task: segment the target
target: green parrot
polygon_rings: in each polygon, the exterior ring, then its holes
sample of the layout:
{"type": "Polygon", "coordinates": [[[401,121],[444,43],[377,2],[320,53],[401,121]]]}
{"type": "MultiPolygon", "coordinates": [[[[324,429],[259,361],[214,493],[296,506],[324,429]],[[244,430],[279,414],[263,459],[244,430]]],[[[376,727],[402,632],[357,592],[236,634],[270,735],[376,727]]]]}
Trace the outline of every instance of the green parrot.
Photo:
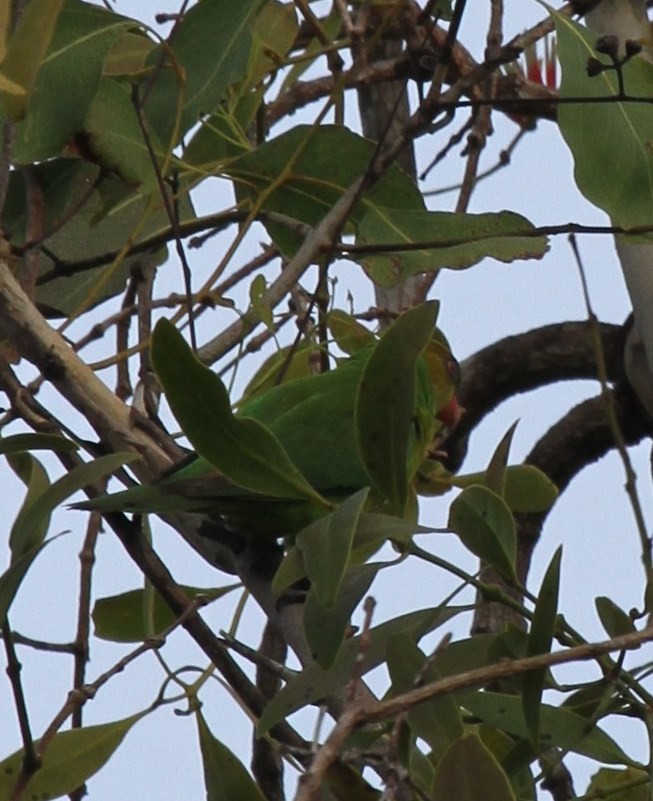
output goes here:
{"type": "Polygon", "coordinates": [[[158,480],[81,504],[77,508],[144,513],[187,511],[216,513],[227,519],[230,527],[280,537],[290,536],[362,488],[370,487],[370,504],[378,510],[400,515],[410,514],[421,464],[432,457],[442,427],[454,425],[459,415],[455,394],[455,361],[444,338],[435,328],[437,303],[431,302],[404,313],[377,341],[376,337],[329,372],[292,379],[243,402],[233,414],[227,392],[217,376],[197,361],[175,327],[162,320],[153,333],[152,360],[174,414],[198,455],[158,480]]]}

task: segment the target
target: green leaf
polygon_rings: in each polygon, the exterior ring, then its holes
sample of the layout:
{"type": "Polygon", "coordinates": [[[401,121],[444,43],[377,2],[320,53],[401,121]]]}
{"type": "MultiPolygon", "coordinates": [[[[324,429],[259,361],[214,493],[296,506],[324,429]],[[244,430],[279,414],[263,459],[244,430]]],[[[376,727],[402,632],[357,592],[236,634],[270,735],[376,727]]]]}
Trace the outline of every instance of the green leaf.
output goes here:
{"type": "Polygon", "coordinates": [[[503,574],[511,578],[515,578],[516,537],[513,517],[505,501],[484,486],[474,485],[463,490],[450,506],[448,526],[458,535],[465,546],[473,553],[503,574]]]}
{"type": "Polygon", "coordinates": [[[330,331],[340,349],[347,354],[352,355],[369,346],[374,344],[376,340],[373,334],[366,327],[361,324],[352,316],[339,309],[334,309],[328,313],[327,322],[330,331]]]}
{"type": "Polygon", "coordinates": [[[411,446],[415,447],[414,434],[416,399],[417,361],[432,338],[438,307],[436,302],[431,301],[409,310],[400,316],[378,342],[365,366],[359,387],[356,405],[356,418],[358,442],[363,463],[375,489],[388,503],[388,512],[404,516],[408,504],[410,477],[408,470],[411,446]]]}
{"type": "Polygon", "coordinates": [[[7,39],[10,32],[13,10],[10,4],[6,3],[2,3],[0,6],[0,63],[6,58],[7,44],[7,39]]]}
{"type": "Polygon", "coordinates": [[[227,747],[213,736],[201,712],[197,710],[196,715],[198,727],[198,733],[203,765],[207,801],[265,801],[264,797],[258,788],[254,780],[240,761],[227,747]]]}
{"type": "MultiPolygon", "coordinates": [[[[103,77],[88,112],[83,128],[84,144],[97,163],[101,164],[104,169],[117,176],[127,185],[136,188],[143,194],[156,188],[155,170],[140,128],[131,98],[129,84],[107,77],[103,77]]],[[[155,134],[150,134],[150,143],[160,167],[164,157],[163,149],[155,134]]]]}
{"type": "Polygon", "coordinates": [[[352,559],[363,560],[366,553],[368,557],[373,553],[385,542],[392,542],[395,547],[400,550],[407,549],[415,533],[424,532],[414,521],[399,517],[373,512],[366,512],[361,515],[357,527],[352,545],[352,559]]]}
{"type": "Polygon", "coordinates": [[[476,732],[484,744],[495,757],[507,775],[516,798],[522,801],[537,801],[537,788],[529,765],[530,757],[525,758],[522,763],[512,764],[511,756],[515,756],[515,742],[511,737],[496,729],[482,724],[476,728],[476,732]]]}
{"type": "MultiPolygon", "coordinates": [[[[527,657],[550,653],[556,624],[560,577],[560,567],[562,555],[562,548],[558,547],[544,576],[533,615],[528,641],[527,657]]],[[[522,688],[523,710],[530,741],[536,753],[539,753],[540,743],[540,715],[543,689],[546,676],[546,668],[524,673],[522,688]]]]}
{"type": "Polygon", "coordinates": [[[360,516],[368,496],[369,489],[365,488],[338,505],[333,512],[320,518],[302,530],[297,537],[297,544],[301,552],[307,575],[311,583],[311,588],[320,604],[328,610],[332,609],[338,596],[348,565],[352,544],[360,516]]]}
{"type": "Polygon", "coordinates": [[[629,767],[621,770],[602,768],[596,772],[587,788],[585,795],[594,798],[604,798],[610,801],[650,801],[650,777],[648,772],[638,768],[629,767]]]}
{"type": "Polygon", "coordinates": [[[595,599],[595,606],[601,622],[608,636],[612,638],[635,631],[635,626],[630,616],[625,612],[613,601],[609,598],[601,596],[595,599]]]}
{"type": "MultiPolygon", "coordinates": [[[[374,512],[362,512],[359,517],[352,543],[349,561],[349,565],[359,565],[365,562],[386,542],[392,542],[398,551],[407,548],[414,534],[423,531],[416,523],[405,519],[374,512]]],[[[272,588],[276,595],[308,575],[300,547],[293,546],[287,552],[273,579],[272,588]]],[[[316,548],[316,557],[319,557],[319,552],[316,548]]]]}
{"type": "MultiPolygon", "coordinates": [[[[146,271],[165,259],[166,247],[160,247],[153,252],[134,254],[114,264],[114,260],[127,239],[136,245],[149,235],[159,234],[170,225],[160,203],[152,203],[151,198],[138,195],[117,177],[106,175],[99,181],[100,171],[97,166],[78,159],[61,158],[30,166],[31,176],[39,187],[44,204],[44,229],[53,232],[48,238],[48,247],[39,251],[39,284],[37,288],[37,302],[48,314],[66,316],[87,302],[97,303],[123,290],[130,274],[146,271]],[[98,265],[82,269],[79,262],[98,258],[98,265]],[[75,268],[74,274],[67,274],[67,267],[75,268]],[[79,242],[84,242],[84,247],[80,252],[79,242]]],[[[13,245],[23,245],[29,236],[26,229],[31,207],[26,195],[23,177],[19,171],[11,171],[7,202],[3,210],[2,223],[13,245]]],[[[193,211],[189,201],[181,197],[180,213],[183,220],[192,219],[193,211]]]]}
{"type": "MultiPolygon", "coordinates": [[[[145,713],[140,713],[119,721],[56,733],[45,751],[41,767],[28,782],[23,797],[30,799],[53,799],[70,793],[81,786],[92,776],[101,769],[118,747],[129,730],[145,713]]],[[[0,801],[9,801],[15,781],[19,775],[24,754],[22,749],[0,763],[0,801]]]]}
{"type": "MultiPolygon", "coordinates": [[[[375,153],[375,144],[340,126],[323,125],[318,127],[299,125],[232,161],[225,168],[225,172],[235,181],[239,198],[254,203],[261,202],[264,210],[279,212],[285,216],[314,227],[330,210],[343,193],[365,170],[375,153]]],[[[394,164],[354,208],[351,219],[355,223],[360,222],[367,210],[379,206],[423,208],[424,202],[418,189],[406,173],[394,164]]],[[[292,255],[301,242],[301,237],[281,226],[266,222],[266,228],[286,256],[292,255]]]]}
{"type": "Polygon", "coordinates": [[[230,96],[227,102],[223,102],[215,112],[204,119],[190,140],[183,153],[183,163],[188,166],[198,165],[206,174],[220,172],[223,164],[229,160],[252,150],[252,146],[248,138],[248,133],[259,109],[263,98],[263,88],[258,88],[234,100],[230,96]]]}
{"type": "Polygon", "coordinates": [[[103,71],[104,75],[110,77],[126,76],[133,77],[142,72],[145,68],[147,58],[156,44],[141,30],[128,30],[119,36],[106,55],[103,71]]]}
{"type": "Polygon", "coordinates": [[[116,453],[99,457],[92,461],[78,466],[50,485],[21,508],[12,528],[12,549],[16,552],[21,552],[35,544],[34,539],[35,533],[45,536],[51,512],[78,490],[92,484],[123,466],[139,458],[135,453],[116,453]]]}
{"type": "Polygon", "coordinates": [[[16,122],[24,116],[27,103],[51,40],[64,0],[32,0],[29,4],[24,8],[17,25],[9,40],[5,57],[2,63],[2,76],[22,89],[20,94],[3,92],[3,100],[6,112],[12,121],[16,122]]]}
{"type": "Polygon", "coordinates": [[[25,164],[41,161],[58,155],[74,134],[83,129],[83,122],[99,85],[106,53],[116,40],[133,22],[117,14],[78,0],[67,0],[58,18],[56,28],[30,96],[25,119],[16,126],[15,139],[12,154],[16,163],[25,164]]]}
{"type": "MultiPolygon", "coordinates": [[[[407,722],[414,735],[424,740],[430,747],[436,759],[440,758],[444,753],[463,733],[463,726],[458,706],[453,696],[449,694],[428,700],[413,707],[407,714],[407,722]]],[[[400,633],[388,641],[387,654],[387,664],[392,683],[392,695],[395,696],[421,685],[441,679],[436,665],[425,666],[426,658],[412,639],[400,633]]]]}
{"type": "Polygon", "coordinates": [[[161,382],[174,415],[198,454],[235,484],[250,491],[280,498],[295,498],[313,501],[324,507],[326,503],[304,478],[291,461],[276,437],[262,424],[250,418],[238,418],[233,415],[227,391],[220,379],[209,369],[199,362],[173,324],[163,318],[158,322],[152,337],[151,355],[154,367],[161,382]]]}
{"type": "Polygon", "coordinates": [[[264,274],[259,274],[252,281],[249,292],[251,306],[258,318],[270,331],[274,331],[273,324],[273,315],[271,307],[265,302],[264,298],[267,288],[267,282],[264,274]]]}
{"type": "Polygon", "coordinates": [[[281,594],[285,590],[306,576],[306,571],[303,562],[301,551],[295,544],[289,548],[274,576],[272,581],[271,588],[275,595],[281,594]]]}
{"type": "Polygon", "coordinates": [[[49,540],[39,543],[23,553],[12,561],[10,565],[7,569],[0,577],[0,629],[7,616],[8,612],[23,579],[33,562],[42,550],[61,535],[57,535],[49,540]]]}
{"type": "Polygon", "coordinates": [[[452,745],[437,765],[431,795],[432,801],[508,801],[517,801],[507,776],[492,753],[478,736],[470,733],[463,736],[452,745]]]}
{"type": "Polygon", "coordinates": [[[604,710],[607,708],[606,700],[611,696],[614,698],[617,692],[612,682],[608,679],[601,679],[581,685],[572,693],[564,699],[562,706],[569,709],[586,718],[592,718],[597,715],[597,711],[604,710]]]}
{"type": "MultiPolygon", "coordinates": [[[[153,593],[152,606],[150,614],[153,624],[153,630],[146,622],[145,610],[148,593],[143,588],[99,599],[94,604],[92,615],[95,636],[101,639],[117,642],[141,642],[151,636],[155,636],[165,630],[175,621],[176,617],[158,593],[153,593]]],[[[199,595],[204,596],[209,602],[221,597],[241,585],[233,584],[224,587],[216,588],[203,588],[180,585],[191,600],[199,595]]]]}
{"type": "Polygon", "coordinates": [[[327,670],[332,667],[341,647],[350,624],[352,614],[369,589],[381,565],[377,564],[369,564],[351,568],[345,575],[341,584],[340,591],[332,606],[328,608],[323,605],[314,586],[311,586],[304,605],[303,614],[304,632],[313,657],[318,665],[327,670]]]}
{"type": "Polygon", "coordinates": [[[21,104],[25,92],[23,88],[3,75],[0,70],[0,94],[8,115],[12,112],[10,111],[12,102],[16,100],[21,104]]]}
{"type": "MultiPolygon", "coordinates": [[[[619,102],[590,103],[585,98],[617,97],[619,89],[615,70],[605,71],[594,77],[588,77],[586,69],[587,59],[592,56],[608,64],[608,59],[593,50],[597,34],[551,9],[556,26],[558,54],[562,67],[561,98],[583,97],[583,103],[567,103],[559,106],[557,119],[561,132],[574,157],[576,184],[587,199],[608,213],[613,224],[627,228],[653,224],[653,154],[650,147],[650,132],[653,126],[653,106],[649,103],[619,102]]],[[[621,67],[626,90],[629,96],[649,98],[653,79],[653,65],[643,58],[634,57],[621,67]]]]}
{"type": "Polygon", "coordinates": [[[551,507],[558,497],[558,488],[544,472],[532,465],[526,464],[522,465],[508,466],[506,474],[506,483],[504,499],[514,513],[526,512],[533,513],[546,511],[551,507]]]}
{"type": "MultiPolygon", "coordinates": [[[[558,490],[556,486],[543,472],[533,465],[524,464],[508,466],[505,475],[505,492],[504,499],[513,513],[527,512],[535,513],[545,511],[550,508],[558,497],[558,490]]],[[[485,475],[484,471],[463,475],[452,476],[450,480],[451,485],[463,488],[478,484],[483,484],[485,475]]]]}
{"type": "Polygon", "coordinates": [[[20,518],[50,486],[50,481],[47,473],[39,461],[29,453],[20,452],[6,453],[8,463],[12,469],[27,487],[27,492],[20,510],[10,532],[9,543],[12,554],[12,560],[42,543],[49,525],[50,515],[45,515],[37,527],[30,529],[21,529],[17,525],[20,518]]]}
{"type": "MultiPolygon", "coordinates": [[[[600,762],[611,764],[635,764],[617,744],[594,722],[567,709],[542,704],[540,712],[540,748],[558,748],[564,751],[569,750],[600,762]]],[[[527,739],[529,735],[524,718],[521,697],[486,691],[476,692],[459,694],[459,700],[464,707],[489,725],[516,736],[527,739]]]]}
{"type": "Polygon", "coordinates": [[[27,433],[14,435],[7,437],[0,437],[0,454],[14,453],[16,452],[38,450],[49,450],[57,452],[74,452],[78,450],[79,446],[74,442],[62,436],[38,433],[27,433]]]}
{"type": "Polygon", "coordinates": [[[175,146],[187,130],[197,122],[202,114],[209,114],[216,109],[231,84],[243,78],[247,70],[251,47],[251,29],[265,0],[236,3],[231,0],[202,0],[186,12],[176,29],[173,41],[156,49],[149,57],[148,63],[154,67],[164,58],[164,68],[158,73],[145,101],[145,112],[160,140],[167,146],[175,146]],[[180,101],[180,118],[176,119],[175,109],[180,101]]]}
{"type": "Polygon", "coordinates": [[[350,680],[357,659],[362,653],[363,661],[355,669],[362,675],[384,662],[388,640],[399,633],[404,633],[416,642],[426,634],[459,614],[470,610],[470,606],[451,607],[444,609],[424,609],[401,616],[373,628],[370,633],[369,647],[361,651],[360,635],[345,641],[331,669],[326,670],[316,663],[311,664],[292,679],[276,694],[266,707],[257,727],[258,736],[265,734],[270,728],[297,710],[338,690],[350,680]]]}
{"type": "Polygon", "coordinates": [[[442,268],[467,268],[488,257],[507,262],[531,258],[541,258],[548,250],[548,239],[541,235],[534,235],[535,227],[521,215],[506,211],[496,213],[466,214],[398,208],[393,203],[393,208],[373,207],[361,221],[356,244],[385,246],[381,252],[358,256],[352,254],[375,283],[384,287],[392,287],[414,275],[434,272],[442,268]],[[392,250],[392,245],[419,246],[422,242],[430,245],[420,249],[392,250]]]}
{"type": "Polygon", "coordinates": [[[253,26],[253,43],[247,77],[244,86],[246,90],[256,85],[270,72],[275,73],[283,63],[286,56],[295,42],[299,31],[296,12],[293,4],[268,0],[264,5],[253,26]]]}
{"type": "Polygon", "coordinates": [[[515,421],[508,430],[497,447],[485,472],[485,484],[488,488],[504,499],[506,484],[507,466],[510,448],[517,424],[515,421]]]}
{"type": "Polygon", "coordinates": [[[499,636],[495,634],[483,634],[451,642],[437,657],[437,671],[443,677],[449,676],[495,663],[497,659],[493,655],[493,649],[499,636]]]}

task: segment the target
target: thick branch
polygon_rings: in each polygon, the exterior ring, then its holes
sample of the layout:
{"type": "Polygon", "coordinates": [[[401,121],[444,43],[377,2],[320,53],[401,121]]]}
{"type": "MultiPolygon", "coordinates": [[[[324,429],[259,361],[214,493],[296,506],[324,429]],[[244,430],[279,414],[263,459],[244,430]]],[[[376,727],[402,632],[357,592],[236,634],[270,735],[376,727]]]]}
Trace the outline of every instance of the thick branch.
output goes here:
{"type": "MultiPolygon", "coordinates": [[[[458,427],[447,441],[445,447],[449,455],[448,468],[457,473],[464,461],[470,434],[487,415],[508,398],[562,380],[597,379],[596,360],[590,325],[587,321],[547,325],[522,334],[507,337],[479,351],[461,363],[462,378],[458,393],[459,400],[464,410],[464,415],[458,427]]],[[[620,381],[623,377],[623,354],[625,332],[622,326],[602,324],[600,328],[602,345],[609,381],[620,381]]]]}
{"type": "Polygon", "coordinates": [[[113,450],[137,451],[144,459],[134,465],[134,471],[146,480],[170,467],[172,463],[170,447],[163,443],[161,434],[146,419],[140,420],[94,373],[74,352],[61,335],[48,324],[15,279],[5,258],[0,258],[0,336],[14,345],[22,356],[31,362],[90,423],[103,443],[113,450]]]}

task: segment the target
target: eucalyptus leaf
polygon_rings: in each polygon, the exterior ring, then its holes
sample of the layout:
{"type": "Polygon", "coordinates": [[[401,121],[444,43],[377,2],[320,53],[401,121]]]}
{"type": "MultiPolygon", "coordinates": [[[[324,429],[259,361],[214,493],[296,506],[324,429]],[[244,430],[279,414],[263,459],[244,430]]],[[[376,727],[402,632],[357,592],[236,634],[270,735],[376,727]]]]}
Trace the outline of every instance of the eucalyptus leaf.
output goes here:
{"type": "Polygon", "coordinates": [[[467,268],[488,257],[507,262],[542,257],[548,250],[548,238],[537,234],[533,225],[521,215],[506,211],[480,214],[469,214],[429,211],[420,209],[374,206],[361,221],[356,245],[377,245],[380,251],[362,255],[352,254],[376,284],[385,287],[392,287],[414,275],[434,272],[442,268],[467,268]],[[392,245],[407,246],[405,250],[393,250],[392,245]]]}
{"type": "Polygon", "coordinates": [[[502,498],[505,496],[507,468],[509,453],[517,423],[516,421],[511,426],[501,440],[495,450],[488,466],[485,472],[485,485],[502,498]]]}
{"type": "MultiPolygon", "coordinates": [[[[33,799],[53,799],[70,793],[81,786],[92,776],[99,771],[110,758],[131,728],[144,714],[140,713],[119,721],[58,732],[50,742],[44,753],[41,766],[28,781],[23,797],[33,799]]],[[[9,801],[15,783],[21,769],[24,752],[20,750],[0,763],[0,801],[9,801]]]]}
{"type": "MultiPolygon", "coordinates": [[[[598,761],[610,764],[631,765],[635,764],[614,740],[597,725],[584,717],[564,708],[542,704],[540,712],[540,739],[541,747],[559,748],[564,751],[572,751],[598,761]]],[[[469,711],[491,726],[498,728],[510,734],[527,739],[528,731],[523,714],[521,697],[486,691],[476,692],[460,694],[459,700],[469,711]]]]}
{"type": "MultiPolygon", "coordinates": [[[[92,614],[95,636],[101,639],[117,642],[141,642],[151,636],[156,636],[170,626],[175,621],[176,616],[158,593],[153,593],[151,616],[153,627],[152,631],[146,622],[145,606],[148,592],[142,588],[111,596],[100,598],[94,604],[92,614]]],[[[218,588],[202,588],[183,585],[178,586],[192,599],[199,595],[210,601],[220,598],[240,586],[238,583],[218,588]]]]}
{"type": "MultiPolygon", "coordinates": [[[[531,623],[528,641],[527,657],[550,653],[555,630],[558,604],[562,549],[560,546],[553,556],[542,581],[531,623]]],[[[540,718],[543,688],[546,676],[546,669],[542,668],[524,674],[522,682],[522,694],[524,718],[529,732],[529,737],[535,752],[539,754],[540,742],[540,718]]]]}
{"type": "Polygon", "coordinates": [[[215,737],[210,730],[202,713],[198,710],[196,714],[199,740],[203,766],[207,801],[261,801],[266,801],[253,778],[232,751],[215,737]]]}
{"type": "Polygon", "coordinates": [[[25,547],[31,547],[34,543],[33,538],[36,532],[42,537],[46,535],[48,522],[52,512],[69,497],[79,490],[98,481],[119,468],[139,458],[136,453],[116,453],[99,457],[90,462],[82,464],[74,468],[46,488],[21,508],[12,528],[12,549],[21,553],[25,547]]]}
{"type": "MultiPolygon", "coordinates": [[[[65,316],[85,305],[92,305],[123,290],[130,275],[135,272],[150,270],[165,258],[166,248],[162,247],[116,259],[127,239],[136,245],[148,236],[162,233],[170,224],[160,204],[152,204],[152,199],[141,195],[115,175],[104,175],[98,166],[80,159],[59,158],[31,166],[30,173],[41,194],[44,206],[44,227],[52,232],[48,239],[48,247],[40,249],[37,255],[39,276],[36,298],[40,308],[50,316],[65,316]]],[[[27,227],[31,208],[21,171],[11,171],[7,200],[3,209],[2,223],[13,246],[23,246],[28,235],[27,227]]],[[[178,205],[182,222],[195,216],[188,198],[182,196],[178,205]]]]}
{"type": "Polygon", "coordinates": [[[352,614],[369,589],[380,567],[380,564],[367,564],[350,568],[342,579],[340,590],[329,609],[323,605],[314,586],[311,586],[304,605],[303,614],[304,632],[313,657],[318,665],[328,670],[334,664],[349,628],[352,614]]]}
{"type": "Polygon", "coordinates": [[[635,631],[635,626],[631,617],[618,606],[612,599],[602,596],[595,599],[595,604],[598,615],[605,630],[609,637],[612,638],[635,631]]]}
{"type": "Polygon", "coordinates": [[[585,794],[591,797],[610,799],[608,801],[650,801],[650,777],[649,772],[638,768],[628,767],[621,770],[605,768],[599,769],[592,777],[585,794]]]}
{"type": "Polygon", "coordinates": [[[23,451],[44,450],[49,450],[57,452],[74,452],[78,450],[79,446],[71,440],[59,435],[39,433],[27,433],[4,437],[0,437],[0,454],[5,454],[23,451]]]}
{"type": "MultiPolygon", "coordinates": [[[[452,694],[447,694],[429,700],[413,707],[407,714],[407,722],[414,735],[424,740],[431,748],[435,759],[440,758],[445,752],[464,732],[459,708],[452,694]]],[[[387,654],[387,663],[392,683],[392,694],[397,695],[415,688],[420,685],[433,682],[441,678],[436,664],[425,665],[426,658],[413,640],[403,634],[399,634],[388,641],[387,654]]]]}
{"type": "Polygon", "coordinates": [[[467,733],[452,744],[436,767],[431,797],[435,801],[517,801],[507,776],[495,757],[476,734],[467,733]]]}
{"type": "Polygon", "coordinates": [[[39,543],[24,551],[19,555],[13,559],[10,565],[0,577],[0,629],[8,613],[11,605],[17,593],[22,581],[33,562],[43,549],[58,537],[52,537],[51,539],[39,543]]]}
{"type": "Polygon", "coordinates": [[[263,6],[252,26],[252,48],[244,88],[247,90],[257,85],[270,72],[275,73],[284,62],[286,56],[297,39],[299,28],[296,9],[293,4],[278,2],[278,0],[268,0],[263,6]]]}
{"type": "Polygon", "coordinates": [[[334,309],[329,312],[327,319],[327,325],[339,348],[344,352],[351,355],[374,343],[375,338],[371,331],[361,324],[352,316],[339,309],[334,309]]]}
{"type": "Polygon", "coordinates": [[[367,487],[339,504],[333,512],[320,518],[301,531],[297,536],[296,542],[301,552],[306,573],[311,583],[311,588],[320,604],[328,610],[332,609],[336,602],[346,573],[352,546],[359,519],[369,492],[367,487]]]}
{"type": "Polygon", "coordinates": [[[48,475],[40,462],[28,452],[17,451],[5,454],[11,468],[26,486],[27,492],[9,535],[9,543],[12,554],[12,560],[22,555],[41,543],[46,535],[50,520],[50,514],[44,515],[38,525],[30,529],[21,528],[17,524],[20,518],[43,494],[51,485],[48,475]]]}
{"type": "Polygon", "coordinates": [[[277,438],[262,424],[250,418],[237,418],[232,414],[228,393],[222,382],[213,372],[198,361],[175,327],[163,318],[158,322],[152,337],[151,355],[156,372],[163,386],[172,411],[198,454],[235,484],[252,492],[272,495],[279,498],[295,498],[308,500],[326,506],[321,497],[306,481],[291,461],[277,438]]]}
{"type": "MultiPolygon", "coordinates": [[[[325,216],[347,188],[362,175],[375,153],[375,144],[340,126],[322,125],[318,127],[299,125],[233,160],[224,169],[235,182],[238,198],[269,211],[275,211],[309,226],[314,226],[325,216]]],[[[424,202],[419,191],[407,174],[393,165],[375,185],[365,194],[352,212],[352,221],[356,224],[360,222],[368,209],[378,207],[423,208],[424,202]]],[[[300,236],[277,224],[266,222],[268,231],[286,256],[293,255],[302,240],[300,236]]]]}
{"type": "Polygon", "coordinates": [[[14,92],[3,93],[3,102],[7,114],[14,123],[18,121],[25,115],[25,109],[55,29],[56,24],[63,5],[63,0],[32,0],[21,12],[16,26],[9,39],[5,55],[2,61],[2,75],[21,89],[20,95],[14,92]]]}
{"type": "Polygon", "coordinates": [[[164,151],[155,134],[149,134],[149,143],[152,148],[153,156],[149,151],[135,113],[129,85],[121,81],[104,76],[100,82],[84,123],[85,146],[92,152],[94,159],[113,175],[117,175],[127,185],[136,188],[144,195],[157,189],[155,168],[164,160],[164,151]]]}
{"type": "Polygon", "coordinates": [[[384,662],[388,640],[397,633],[404,633],[416,642],[426,634],[461,613],[469,611],[470,606],[452,606],[444,609],[425,609],[406,614],[372,628],[369,634],[369,644],[361,653],[361,639],[358,635],[345,641],[330,669],[326,670],[316,663],[309,665],[277,692],[265,708],[257,727],[258,736],[265,734],[270,728],[297,710],[338,690],[350,680],[355,663],[362,652],[363,662],[355,668],[361,676],[384,662]]]}
{"type": "Polygon", "coordinates": [[[134,23],[118,14],[78,0],[67,0],[57,18],[57,24],[28,101],[25,118],[16,127],[12,154],[16,163],[29,164],[57,156],[72,137],[81,130],[88,110],[98,89],[106,54],[116,40],[134,23]]]}
{"type": "MultiPolygon", "coordinates": [[[[597,34],[556,11],[550,10],[556,26],[558,56],[562,67],[561,98],[583,97],[583,103],[566,103],[559,106],[557,118],[561,132],[573,155],[575,182],[587,199],[608,213],[613,224],[627,228],[653,224],[653,154],[650,147],[650,132],[653,126],[653,106],[649,103],[623,102],[618,100],[619,87],[616,70],[606,70],[593,77],[587,75],[586,65],[589,58],[597,58],[604,63],[609,63],[608,59],[594,50],[597,34]],[[603,99],[614,96],[614,102],[591,103],[587,98],[603,99]]],[[[633,57],[620,67],[628,95],[648,100],[653,79],[653,65],[643,58],[633,57]]]]}
{"type": "Polygon", "coordinates": [[[175,31],[174,41],[161,46],[151,53],[147,63],[153,67],[163,61],[164,65],[147,93],[144,110],[152,128],[167,147],[176,145],[189,128],[197,122],[202,114],[209,114],[216,109],[230,85],[246,77],[252,44],[251,31],[265,0],[256,0],[240,3],[229,0],[207,0],[196,4],[185,13],[175,31]],[[175,98],[179,104],[179,112],[175,113],[175,98]]]}
{"type": "Polygon", "coordinates": [[[511,578],[515,578],[516,537],[514,520],[508,507],[504,500],[484,486],[473,485],[463,490],[450,506],[448,526],[458,535],[465,546],[474,554],[491,565],[501,573],[511,578]]]}
{"type": "MultiPolygon", "coordinates": [[[[521,512],[534,513],[546,511],[552,506],[559,494],[556,486],[542,471],[533,465],[524,464],[508,466],[506,470],[504,499],[513,513],[521,512]]],[[[450,477],[450,485],[463,488],[484,483],[485,472],[458,475],[450,477]]]]}
{"type": "Polygon", "coordinates": [[[388,512],[401,516],[405,514],[409,497],[409,461],[411,448],[420,447],[414,441],[414,412],[416,405],[417,362],[432,338],[438,307],[435,302],[429,302],[405,312],[387,331],[374,349],[364,369],[359,388],[356,406],[357,435],[362,461],[375,489],[388,501],[388,512]]]}

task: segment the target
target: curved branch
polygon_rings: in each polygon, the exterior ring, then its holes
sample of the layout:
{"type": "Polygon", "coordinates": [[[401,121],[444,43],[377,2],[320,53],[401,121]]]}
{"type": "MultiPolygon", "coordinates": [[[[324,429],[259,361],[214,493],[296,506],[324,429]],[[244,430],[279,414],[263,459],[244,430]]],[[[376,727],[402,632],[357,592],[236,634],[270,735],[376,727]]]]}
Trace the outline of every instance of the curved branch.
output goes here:
{"type": "MultiPolygon", "coordinates": [[[[464,410],[464,414],[458,426],[443,445],[448,457],[446,467],[456,473],[464,461],[470,434],[487,415],[508,398],[561,380],[597,379],[596,358],[590,325],[586,320],[547,325],[521,334],[507,337],[479,351],[461,363],[462,380],[458,392],[459,401],[464,410]]],[[[623,380],[623,356],[626,333],[625,327],[612,324],[600,324],[602,349],[609,381],[615,382],[623,380]]]]}

